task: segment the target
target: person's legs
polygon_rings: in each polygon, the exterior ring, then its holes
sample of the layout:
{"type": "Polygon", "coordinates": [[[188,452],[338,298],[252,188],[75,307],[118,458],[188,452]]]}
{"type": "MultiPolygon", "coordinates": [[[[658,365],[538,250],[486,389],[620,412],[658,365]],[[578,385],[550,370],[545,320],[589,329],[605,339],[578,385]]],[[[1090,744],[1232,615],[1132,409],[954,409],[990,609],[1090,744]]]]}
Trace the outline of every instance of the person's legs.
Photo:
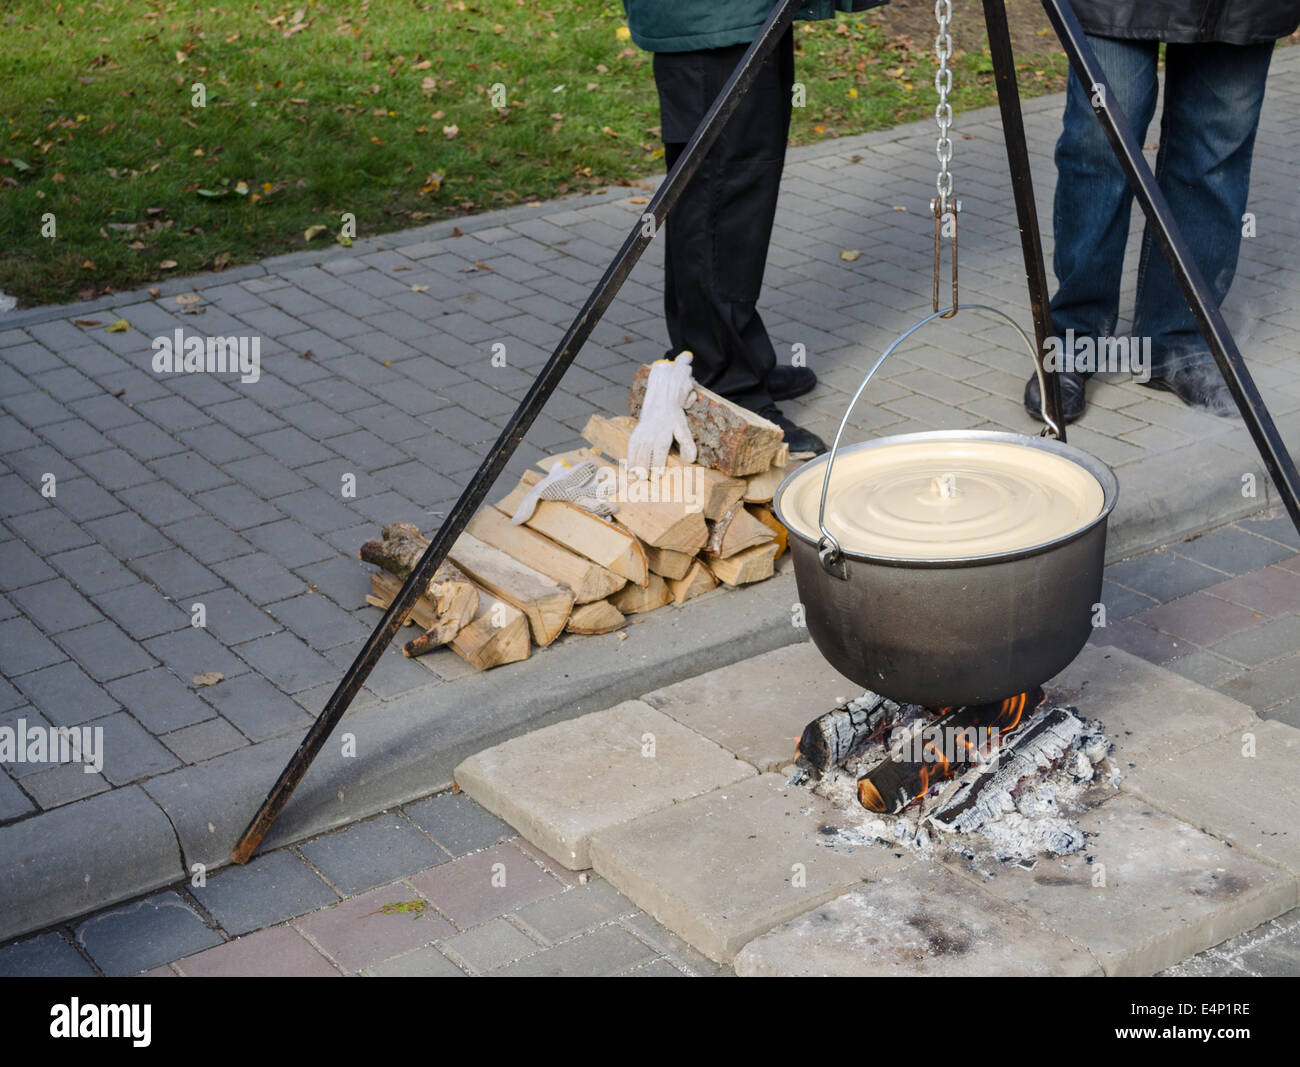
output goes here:
{"type": "MultiPolygon", "coordinates": [[[[1211,43],[1167,46],[1165,91],[1156,177],[1175,222],[1216,303],[1224,301],[1235,274],[1247,201],[1254,142],[1274,45],[1239,46],[1211,43]]],[[[1169,267],[1149,228],[1144,235],[1139,265],[1134,334],[1151,338],[1153,377],[1187,401],[1227,415],[1236,409],[1169,267]]]]}
{"type": "MultiPolygon", "coordinates": [[[[1071,70],[1062,133],[1054,153],[1058,175],[1054,201],[1053,222],[1055,245],[1053,263],[1059,286],[1051,302],[1054,332],[1061,337],[1068,328],[1078,336],[1100,337],[1111,334],[1116,324],[1124,253],[1128,235],[1132,195],[1091,104],[1091,88],[1084,86],[1071,70]]],[[[1138,139],[1142,139],[1154,113],[1157,91],[1157,42],[1088,37],[1111,88],[1112,94],[1138,139]]]]}
{"type": "MultiPolygon", "coordinates": [[[[774,217],[789,128],[793,74],[793,36],[787,34],[669,214],[666,226],[665,307],[669,335],[674,350],[690,349],[694,354],[695,380],[753,411],[773,403],[764,383],[776,364],[776,355],[757,308],[774,217]]],[[[654,60],[666,160],[670,168],[746,50],[743,46],[689,53],[657,53],[654,60]]]]}
{"type": "MultiPolygon", "coordinates": [[[[1054,333],[1063,342],[1069,329],[1076,338],[1110,336],[1116,324],[1125,247],[1129,229],[1132,195],[1092,106],[1092,92],[1071,69],[1061,134],[1055,150],[1057,177],[1053,214],[1054,248],[1053,264],[1059,287],[1050,302],[1054,333]]],[[[1157,94],[1158,42],[1087,37],[1111,87],[1112,103],[1118,103],[1138,139],[1143,138],[1153,115],[1157,94]]],[[[1067,416],[1072,420],[1084,411],[1084,375],[1062,374],[1061,383],[1067,416]]],[[[1039,394],[1036,376],[1027,383],[1025,402],[1030,413],[1038,416],[1039,394]]]]}

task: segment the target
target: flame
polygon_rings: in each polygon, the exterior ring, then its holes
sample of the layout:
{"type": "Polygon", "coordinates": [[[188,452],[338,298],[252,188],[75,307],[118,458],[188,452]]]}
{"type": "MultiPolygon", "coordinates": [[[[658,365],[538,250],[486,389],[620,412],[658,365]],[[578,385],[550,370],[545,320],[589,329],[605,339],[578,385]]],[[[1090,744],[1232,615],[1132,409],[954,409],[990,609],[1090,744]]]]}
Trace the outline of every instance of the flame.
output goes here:
{"type": "MultiPolygon", "coordinates": [[[[1002,700],[988,725],[997,726],[1000,738],[1013,731],[1019,726],[1027,708],[1036,707],[1043,698],[1042,690],[1033,690],[1002,700]]],[[[926,756],[919,773],[919,789],[909,803],[921,799],[935,782],[947,780],[955,774],[954,767],[932,740],[923,745],[922,753],[926,756]]],[[[971,755],[976,754],[976,747],[963,732],[957,737],[971,755]]],[[[863,797],[862,782],[859,782],[859,799],[866,806],[870,807],[863,797]]],[[[938,709],[941,715],[949,713],[953,708],[943,707],[938,709]]]]}

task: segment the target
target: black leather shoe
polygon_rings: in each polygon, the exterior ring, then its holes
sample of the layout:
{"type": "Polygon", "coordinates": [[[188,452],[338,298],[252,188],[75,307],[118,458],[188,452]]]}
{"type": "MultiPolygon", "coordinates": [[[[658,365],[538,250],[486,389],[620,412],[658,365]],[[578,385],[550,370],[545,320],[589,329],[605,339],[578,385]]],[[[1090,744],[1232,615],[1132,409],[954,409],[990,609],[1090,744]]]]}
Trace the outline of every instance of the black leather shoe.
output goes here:
{"type": "MultiPolygon", "coordinates": [[[[1062,413],[1065,423],[1069,424],[1077,420],[1086,411],[1086,375],[1068,371],[1055,372],[1060,382],[1062,413]]],[[[1024,394],[1024,405],[1027,412],[1036,420],[1042,422],[1041,405],[1041,392],[1036,374],[1026,382],[1024,394]]]]}
{"type": "Polygon", "coordinates": [[[775,367],[765,382],[769,395],[776,401],[792,399],[806,394],[816,387],[817,381],[816,374],[808,367],[789,367],[782,365],[775,367]]]}
{"type": "Polygon", "coordinates": [[[817,455],[825,453],[828,449],[823,440],[815,434],[799,426],[786,417],[775,405],[768,405],[757,412],[758,415],[778,425],[783,430],[790,453],[810,453],[817,455]]]}
{"type": "Polygon", "coordinates": [[[1143,384],[1151,388],[1172,392],[1187,406],[1223,418],[1240,417],[1237,407],[1216,363],[1197,363],[1176,370],[1166,375],[1152,378],[1143,384]]]}

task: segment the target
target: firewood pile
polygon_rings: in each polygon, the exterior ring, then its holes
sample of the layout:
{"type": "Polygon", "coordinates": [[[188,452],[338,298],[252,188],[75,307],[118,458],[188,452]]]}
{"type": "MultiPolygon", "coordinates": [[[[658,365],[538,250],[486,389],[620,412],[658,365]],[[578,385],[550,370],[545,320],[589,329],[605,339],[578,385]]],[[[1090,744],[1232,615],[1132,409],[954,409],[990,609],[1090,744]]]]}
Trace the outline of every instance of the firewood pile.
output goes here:
{"type": "MultiPolygon", "coordinates": [[[[674,449],[662,471],[637,479],[627,471],[628,440],[636,426],[650,367],[639,368],[629,394],[629,417],[591,416],[582,433],[588,447],[545,459],[506,496],[484,507],[470,522],[407,621],[422,631],[402,647],[408,657],[446,646],[480,671],[529,657],[533,645],[545,647],[563,633],[604,634],[623,628],[628,616],[687,601],[721,585],[735,587],[772,577],[775,561],[787,548],[787,533],[770,507],[776,487],[793,467],[781,428],[701,387],[685,413],[698,451],[697,463],[685,464],[674,449]],[[509,517],[558,457],[572,464],[590,460],[612,489],[617,512],[608,520],[565,500],[541,500],[526,523],[514,526],[509,517]]],[[[381,538],[361,545],[359,559],[380,568],[371,575],[370,603],[386,609],[429,542],[413,524],[397,522],[384,527],[381,538]]]]}

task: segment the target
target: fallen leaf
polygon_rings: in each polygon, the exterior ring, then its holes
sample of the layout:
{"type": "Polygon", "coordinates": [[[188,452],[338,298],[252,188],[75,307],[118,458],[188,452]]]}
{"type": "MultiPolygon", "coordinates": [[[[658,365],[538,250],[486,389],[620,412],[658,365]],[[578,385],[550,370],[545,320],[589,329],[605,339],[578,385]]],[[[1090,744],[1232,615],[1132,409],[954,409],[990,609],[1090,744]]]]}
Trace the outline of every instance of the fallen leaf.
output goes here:
{"type": "Polygon", "coordinates": [[[645,197],[630,197],[627,202],[634,205],[643,205],[649,203],[649,198],[645,197]]]}
{"type": "Polygon", "coordinates": [[[101,320],[89,319],[74,319],[74,324],[80,326],[96,326],[101,324],[101,320]]]}
{"type": "Polygon", "coordinates": [[[631,37],[630,30],[626,25],[615,28],[615,38],[620,41],[628,41],[631,37]]]}
{"type": "Polygon", "coordinates": [[[308,227],[304,232],[304,239],[309,242],[325,231],[327,227],[322,224],[317,224],[308,227]]]}
{"type": "Polygon", "coordinates": [[[609,126],[607,125],[603,127],[601,132],[605,135],[611,138],[618,138],[619,134],[609,126]]]}
{"type": "Polygon", "coordinates": [[[428,292],[429,286],[425,284],[413,284],[409,287],[412,292],[428,292]]]}
{"type": "Polygon", "coordinates": [[[175,268],[178,266],[178,262],[172,259],[164,259],[159,265],[160,269],[166,270],[175,268]]]}
{"type": "Polygon", "coordinates": [[[192,684],[198,687],[203,687],[215,685],[224,680],[224,674],[220,672],[212,671],[198,674],[192,678],[192,684]]]}
{"type": "Polygon", "coordinates": [[[839,258],[844,261],[849,262],[855,261],[861,256],[862,252],[861,250],[844,250],[839,253],[839,258]]]}
{"type": "Polygon", "coordinates": [[[130,324],[124,319],[118,319],[106,328],[106,332],[115,332],[113,333],[128,332],[130,329],[130,324]]]}
{"type": "Polygon", "coordinates": [[[456,124],[444,125],[442,131],[445,137],[452,139],[456,137],[460,132],[458,127],[456,124]]]}

